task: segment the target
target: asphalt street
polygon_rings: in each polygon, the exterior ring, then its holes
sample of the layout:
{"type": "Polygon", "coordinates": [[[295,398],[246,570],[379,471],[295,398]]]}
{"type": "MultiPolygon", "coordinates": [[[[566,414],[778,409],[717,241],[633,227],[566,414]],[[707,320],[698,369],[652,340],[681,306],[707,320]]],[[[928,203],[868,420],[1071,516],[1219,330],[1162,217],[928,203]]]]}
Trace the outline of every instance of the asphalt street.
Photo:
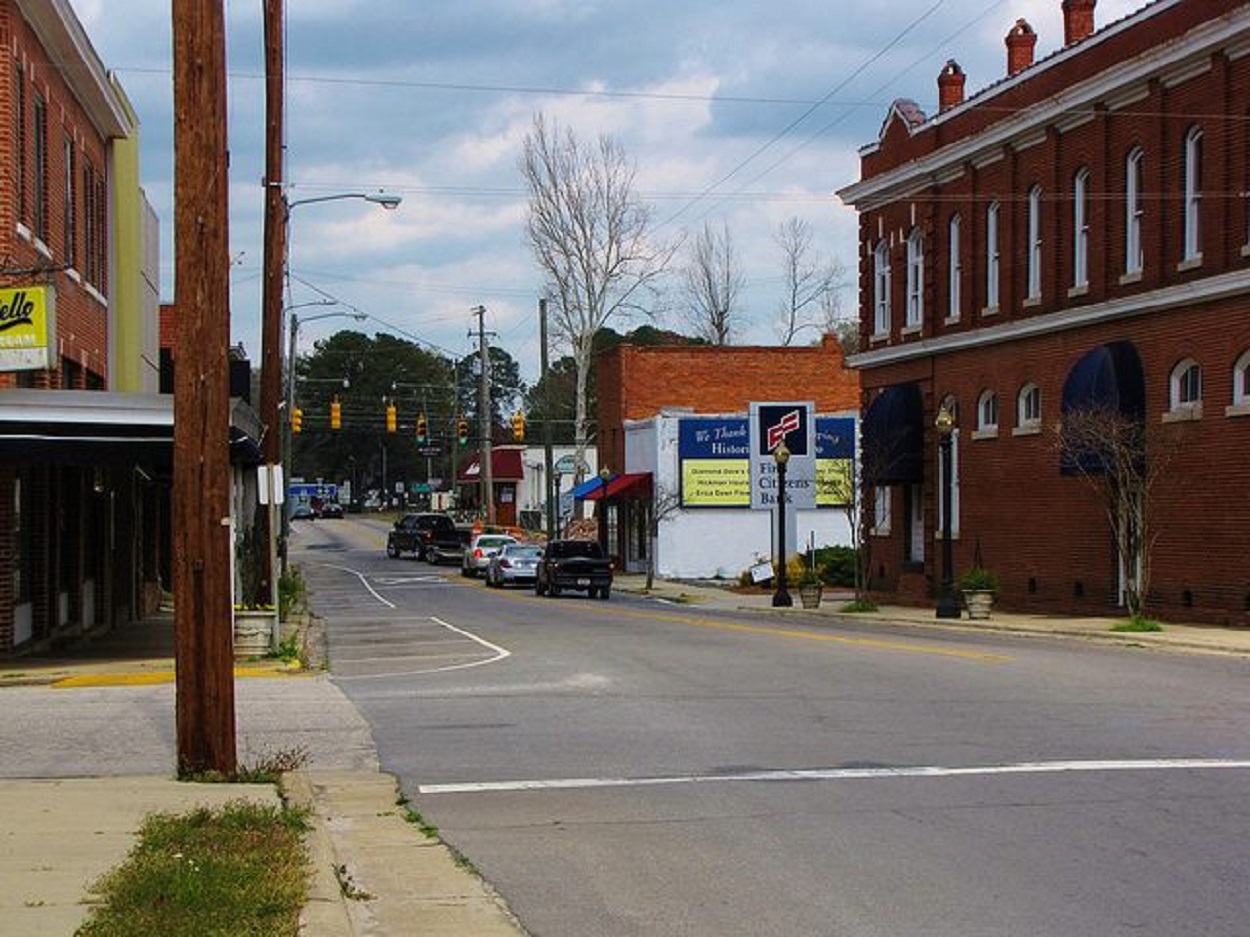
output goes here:
{"type": "Polygon", "coordinates": [[[1243,934],[1250,914],[1249,773],[1250,666],[1244,658],[1167,655],[1059,641],[760,616],[668,605],[615,593],[610,603],[486,589],[448,569],[383,556],[381,529],[354,521],[302,531],[302,560],[318,611],[326,616],[334,681],[369,723],[382,763],[445,838],[470,859],[534,935],[968,935],[1243,934]]]}

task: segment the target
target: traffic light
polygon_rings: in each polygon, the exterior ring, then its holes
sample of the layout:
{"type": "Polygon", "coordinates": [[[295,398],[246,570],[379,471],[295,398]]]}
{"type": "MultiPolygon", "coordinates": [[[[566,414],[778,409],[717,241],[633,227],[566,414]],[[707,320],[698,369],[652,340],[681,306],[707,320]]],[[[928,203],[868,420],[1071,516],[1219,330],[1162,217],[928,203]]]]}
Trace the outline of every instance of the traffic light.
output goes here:
{"type": "Polygon", "coordinates": [[[468,422],[464,417],[460,417],[457,422],[457,435],[458,441],[461,446],[465,445],[468,441],[469,431],[468,422]]]}
{"type": "Polygon", "coordinates": [[[515,441],[523,441],[525,436],[525,426],[526,422],[524,414],[520,411],[517,411],[512,418],[511,423],[513,437],[515,441]]]}
{"type": "Polygon", "coordinates": [[[337,431],[341,429],[341,405],[336,395],[331,402],[330,411],[330,428],[337,431]]]}
{"type": "Polygon", "coordinates": [[[427,419],[423,411],[418,416],[416,424],[416,435],[418,444],[423,445],[428,441],[428,426],[427,419]]]}
{"type": "Polygon", "coordinates": [[[297,407],[292,409],[291,420],[291,427],[292,433],[297,434],[302,433],[302,428],[303,412],[301,408],[297,407]]]}
{"type": "Polygon", "coordinates": [[[388,404],[386,408],[386,431],[389,433],[395,433],[397,430],[397,409],[395,404],[388,404]]]}

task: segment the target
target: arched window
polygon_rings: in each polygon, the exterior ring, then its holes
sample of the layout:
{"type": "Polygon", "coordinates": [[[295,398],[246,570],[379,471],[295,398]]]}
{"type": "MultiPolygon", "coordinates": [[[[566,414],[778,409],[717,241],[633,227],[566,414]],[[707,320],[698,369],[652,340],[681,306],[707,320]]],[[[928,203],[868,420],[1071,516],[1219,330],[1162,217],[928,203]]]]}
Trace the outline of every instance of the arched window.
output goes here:
{"type": "Polygon", "coordinates": [[[957,214],[951,217],[948,223],[948,302],[947,317],[950,322],[960,320],[962,309],[962,292],[961,288],[962,264],[960,249],[961,243],[961,217],[957,214]]]}
{"type": "Polygon", "coordinates": [[[999,232],[1000,204],[996,201],[988,205],[986,217],[986,300],[985,304],[987,312],[996,312],[999,304],[999,275],[1000,271],[999,232]]]}
{"type": "Polygon", "coordinates": [[[1193,359],[1187,358],[1176,365],[1171,372],[1169,393],[1170,409],[1173,413],[1179,413],[1188,416],[1201,416],[1203,386],[1201,366],[1193,359]]]}
{"type": "Polygon", "coordinates": [[[1233,407],[1250,407],[1250,350],[1246,350],[1236,361],[1233,371],[1232,403],[1233,407]]]}
{"type": "Polygon", "coordinates": [[[924,250],[923,235],[919,228],[914,228],[907,239],[907,263],[906,278],[907,288],[906,327],[912,328],[921,326],[923,319],[924,265],[924,250]]]}
{"type": "Polygon", "coordinates": [[[1185,137],[1183,172],[1184,210],[1183,262],[1199,262],[1202,258],[1201,202],[1202,162],[1202,129],[1194,126],[1185,137]]]}
{"type": "Polygon", "coordinates": [[[977,438],[996,436],[998,431],[999,414],[998,409],[998,396],[993,390],[984,390],[978,399],[977,410],[977,438]]]}
{"type": "Polygon", "coordinates": [[[890,268],[889,242],[883,238],[878,244],[874,252],[874,326],[873,335],[884,336],[889,334],[891,325],[890,268]]]}
{"type": "Polygon", "coordinates": [[[1027,432],[1033,432],[1041,429],[1041,395],[1040,388],[1035,383],[1027,383],[1020,389],[1017,399],[1017,429],[1027,432]]]}
{"type": "Polygon", "coordinates": [[[1142,230],[1143,209],[1142,192],[1143,150],[1139,147],[1134,147],[1129,153],[1126,160],[1125,193],[1125,258],[1124,273],[1129,276],[1141,273],[1143,266],[1142,230]]]}
{"type": "Polygon", "coordinates": [[[1042,245],[1041,228],[1041,210],[1042,192],[1040,186],[1035,186],[1028,192],[1028,211],[1027,222],[1028,232],[1027,251],[1027,300],[1038,300],[1041,296],[1041,249],[1042,245]]]}
{"type": "Polygon", "coordinates": [[[1082,167],[1074,176],[1073,186],[1073,287],[1078,290],[1088,287],[1089,217],[1089,181],[1090,175],[1088,169],[1082,167]]]}

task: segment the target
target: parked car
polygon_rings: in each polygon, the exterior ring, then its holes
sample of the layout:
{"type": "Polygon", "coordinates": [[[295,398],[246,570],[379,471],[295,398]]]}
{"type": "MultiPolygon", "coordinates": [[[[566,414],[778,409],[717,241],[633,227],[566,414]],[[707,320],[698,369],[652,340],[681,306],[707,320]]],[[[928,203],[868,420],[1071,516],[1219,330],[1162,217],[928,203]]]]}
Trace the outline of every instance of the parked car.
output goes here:
{"type": "Polygon", "coordinates": [[[612,562],[606,557],[597,541],[584,539],[562,539],[549,542],[538,565],[534,591],[539,595],[558,596],[564,589],[584,591],[592,598],[597,597],[604,600],[609,599],[613,580],[612,562]]]}
{"type": "Polygon", "coordinates": [[[323,519],[341,519],[344,515],[344,511],[342,505],[337,501],[328,501],[323,503],[317,516],[323,519]]]}
{"type": "Polygon", "coordinates": [[[454,551],[458,556],[470,532],[459,529],[449,515],[437,512],[407,513],[396,521],[392,530],[388,532],[387,545],[387,556],[397,559],[402,553],[411,552],[419,559],[441,558],[447,553],[454,551]]]}
{"type": "Polygon", "coordinates": [[[471,541],[464,551],[462,563],[462,576],[476,577],[485,573],[488,568],[491,557],[506,545],[519,542],[513,536],[501,534],[477,534],[471,541]]]}
{"type": "Polygon", "coordinates": [[[313,520],[317,517],[312,505],[304,501],[293,503],[290,509],[290,520],[301,520],[303,519],[313,520]]]}
{"type": "Polygon", "coordinates": [[[490,558],[485,581],[488,586],[502,587],[518,584],[531,584],[536,580],[537,567],[543,552],[542,548],[535,544],[516,543],[506,545],[490,558]]]}

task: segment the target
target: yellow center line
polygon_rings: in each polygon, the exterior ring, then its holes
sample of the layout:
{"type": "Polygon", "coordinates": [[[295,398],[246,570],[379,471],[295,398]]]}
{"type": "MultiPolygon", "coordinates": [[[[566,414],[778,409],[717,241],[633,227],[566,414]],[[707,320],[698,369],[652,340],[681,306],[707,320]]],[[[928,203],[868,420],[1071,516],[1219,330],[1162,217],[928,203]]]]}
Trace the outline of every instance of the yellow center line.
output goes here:
{"type": "MultiPolygon", "coordinates": [[[[1006,663],[1014,660],[1012,656],[980,651],[960,650],[884,639],[858,638],[799,629],[772,627],[734,623],[705,618],[679,615],[664,615],[614,608],[606,608],[597,604],[587,609],[598,614],[665,622],[728,632],[762,635],[883,650],[898,651],[990,663],[1006,663]]],[[[548,600],[534,596],[517,596],[525,601],[544,602],[548,600]]]]}

